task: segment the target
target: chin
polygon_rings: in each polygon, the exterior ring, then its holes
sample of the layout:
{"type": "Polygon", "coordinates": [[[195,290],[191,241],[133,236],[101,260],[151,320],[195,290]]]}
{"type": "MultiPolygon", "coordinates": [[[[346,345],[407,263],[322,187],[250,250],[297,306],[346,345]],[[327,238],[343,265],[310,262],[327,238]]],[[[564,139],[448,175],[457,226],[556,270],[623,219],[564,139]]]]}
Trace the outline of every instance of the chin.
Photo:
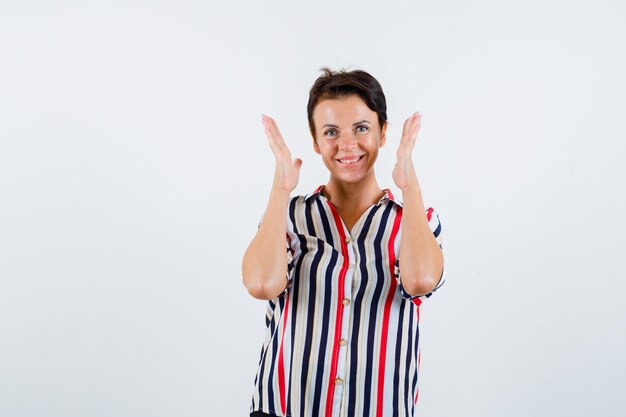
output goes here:
{"type": "Polygon", "coordinates": [[[366,172],[357,173],[353,173],[346,175],[346,173],[337,173],[336,171],[332,173],[333,178],[338,181],[347,184],[358,184],[364,180],[368,177],[368,173],[366,172]]]}

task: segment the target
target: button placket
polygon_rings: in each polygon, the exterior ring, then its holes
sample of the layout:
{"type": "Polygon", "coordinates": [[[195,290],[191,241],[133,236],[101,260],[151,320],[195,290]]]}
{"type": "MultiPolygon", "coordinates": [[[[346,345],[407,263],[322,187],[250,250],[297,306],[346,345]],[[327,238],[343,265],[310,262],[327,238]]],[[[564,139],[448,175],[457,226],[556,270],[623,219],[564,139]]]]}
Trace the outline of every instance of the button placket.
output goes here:
{"type": "Polygon", "coordinates": [[[354,247],[354,242],[348,235],[345,240],[347,249],[348,261],[348,267],[344,284],[344,298],[339,301],[343,304],[342,325],[342,333],[339,340],[335,341],[339,346],[339,356],[337,372],[335,376],[335,401],[340,403],[343,396],[343,389],[345,386],[345,379],[347,372],[346,368],[348,355],[348,348],[349,342],[348,337],[350,329],[349,326],[351,314],[352,287],[357,271],[357,259],[354,247]]]}

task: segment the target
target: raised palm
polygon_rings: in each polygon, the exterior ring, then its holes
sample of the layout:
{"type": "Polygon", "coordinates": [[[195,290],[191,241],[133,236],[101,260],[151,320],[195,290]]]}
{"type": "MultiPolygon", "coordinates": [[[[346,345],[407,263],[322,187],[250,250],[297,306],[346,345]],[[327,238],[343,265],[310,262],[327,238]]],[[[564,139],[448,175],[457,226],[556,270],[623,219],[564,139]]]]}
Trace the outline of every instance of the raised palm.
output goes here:
{"type": "Polygon", "coordinates": [[[416,141],[417,134],[421,125],[421,114],[415,113],[405,121],[399,146],[396,154],[397,158],[397,162],[392,173],[392,177],[397,187],[401,190],[413,185],[417,184],[417,179],[412,160],[412,151],[416,141]]]}
{"type": "Polygon", "coordinates": [[[294,190],[297,185],[299,178],[300,168],[302,164],[302,160],[298,158],[292,159],[291,153],[289,149],[286,145],[276,123],[271,117],[263,115],[263,123],[269,143],[276,160],[275,173],[273,185],[275,189],[283,190],[289,193],[294,190]]]}

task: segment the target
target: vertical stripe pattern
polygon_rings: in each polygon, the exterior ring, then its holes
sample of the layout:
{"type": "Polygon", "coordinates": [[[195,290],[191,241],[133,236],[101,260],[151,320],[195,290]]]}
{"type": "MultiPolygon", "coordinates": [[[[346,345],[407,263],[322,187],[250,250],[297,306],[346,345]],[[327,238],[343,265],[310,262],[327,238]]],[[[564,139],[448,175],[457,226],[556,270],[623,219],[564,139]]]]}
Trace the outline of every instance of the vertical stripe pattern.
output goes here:
{"type": "MultiPolygon", "coordinates": [[[[280,296],[268,302],[265,319],[266,335],[261,351],[250,410],[288,417],[323,416],[327,417],[360,416],[368,417],[413,416],[418,395],[419,345],[419,307],[432,293],[417,297],[410,296],[402,286],[398,257],[402,228],[402,207],[387,189],[384,197],[366,211],[349,231],[333,204],[324,197],[321,186],[311,195],[292,197],[289,202],[286,246],[288,262],[288,286],[280,296]]],[[[441,225],[436,211],[429,207],[424,214],[437,241],[441,247],[441,225]]],[[[443,276],[433,293],[444,283],[443,276]]]]}

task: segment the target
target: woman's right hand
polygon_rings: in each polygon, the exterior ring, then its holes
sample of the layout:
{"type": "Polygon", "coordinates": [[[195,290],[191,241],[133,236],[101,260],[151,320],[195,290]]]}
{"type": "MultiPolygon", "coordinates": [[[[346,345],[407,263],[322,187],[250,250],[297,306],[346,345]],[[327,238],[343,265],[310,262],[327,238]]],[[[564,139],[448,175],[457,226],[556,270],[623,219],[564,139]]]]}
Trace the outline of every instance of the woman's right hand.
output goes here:
{"type": "Polygon", "coordinates": [[[298,158],[292,159],[290,151],[286,145],[275,121],[269,116],[263,115],[263,123],[269,143],[276,160],[275,174],[273,184],[273,189],[281,190],[290,193],[295,189],[299,179],[300,168],[302,164],[302,160],[298,158]]]}

